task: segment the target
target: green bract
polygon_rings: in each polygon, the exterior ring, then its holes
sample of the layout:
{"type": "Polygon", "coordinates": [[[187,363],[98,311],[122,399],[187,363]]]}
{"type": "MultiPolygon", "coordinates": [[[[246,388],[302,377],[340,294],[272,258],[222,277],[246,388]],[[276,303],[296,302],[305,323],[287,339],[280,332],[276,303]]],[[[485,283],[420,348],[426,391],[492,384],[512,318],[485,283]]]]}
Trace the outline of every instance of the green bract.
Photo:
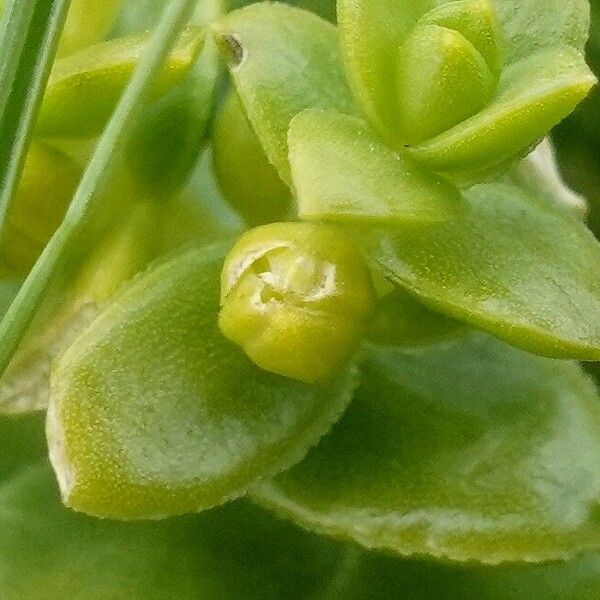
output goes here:
{"type": "MultiPolygon", "coordinates": [[[[37,135],[45,137],[84,137],[97,135],[105,126],[136,67],[149,39],[147,34],[103,42],[57,61],[51,75],[36,126],[37,135]]],[[[176,46],[168,57],[161,73],[152,83],[148,94],[156,98],[182,79],[192,66],[203,45],[204,35],[202,28],[189,27],[181,36],[176,46]]]]}
{"type": "Polygon", "coordinates": [[[352,242],[336,230],[323,225],[285,223],[265,225],[244,234],[228,255],[221,278],[221,310],[219,316],[219,327],[225,336],[241,346],[254,363],[268,371],[310,383],[327,380],[338,372],[356,349],[366,321],[374,309],[374,292],[366,265],[352,242]]]}
{"type": "Polygon", "coordinates": [[[227,247],[219,245],[192,251],[158,267],[132,283],[62,356],[53,373],[47,429],[52,459],[66,505],[92,514],[121,519],[161,517],[209,508],[241,494],[261,477],[273,475],[301,459],[347,407],[355,381],[350,366],[335,380],[317,387],[273,375],[256,368],[244,355],[222,337],[216,324],[219,307],[219,273],[227,247]]]}
{"type": "Polygon", "coordinates": [[[352,539],[369,548],[385,548],[403,555],[423,555],[461,561],[475,560],[484,563],[549,560],[568,556],[600,544],[600,522],[597,508],[600,497],[600,401],[593,383],[576,364],[535,357],[478,333],[462,339],[430,348],[407,350],[371,346],[366,352],[362,385],[347,413],[327,438],[298,466],[259,488],[255,495],[260,502],[316,532],[352,539]]]}

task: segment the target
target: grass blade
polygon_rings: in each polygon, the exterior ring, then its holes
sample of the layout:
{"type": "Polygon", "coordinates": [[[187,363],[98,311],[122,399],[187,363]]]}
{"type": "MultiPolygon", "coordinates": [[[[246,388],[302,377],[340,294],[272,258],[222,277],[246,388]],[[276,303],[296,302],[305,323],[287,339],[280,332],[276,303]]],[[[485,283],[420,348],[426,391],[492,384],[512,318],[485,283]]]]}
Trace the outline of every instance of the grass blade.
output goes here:
{"type": "MultiPolygon", "coordinates": [[[[97,147],[63,222],[50,241],[21,288],[17,296],[0,324],[0,373],[4,372],[21,340],[54,276],[60,269],[62,261],[67,255],[69,245],[83,229],[90,208],[94,199],[107,183],[114,169],[114,157],[119,155],[123,149],[134,125],[138,109],[142,103],[149,84],[162,65],[183,26],[189,18],[197,0],[172,0],[166,8],[148,46],[147,50],[130,82],[97,147]]],[[[95,206],[94,211],[102,207],[95,206]]]]}
{"type": "Polygon", "coordinates": [[[71,0],[14,0],[7,8],[0,39],[0,232],[2,232],[7,212],[19,180],[29,143],[30,136],[41,101],[57,48],[59,39],[71,0]]]}

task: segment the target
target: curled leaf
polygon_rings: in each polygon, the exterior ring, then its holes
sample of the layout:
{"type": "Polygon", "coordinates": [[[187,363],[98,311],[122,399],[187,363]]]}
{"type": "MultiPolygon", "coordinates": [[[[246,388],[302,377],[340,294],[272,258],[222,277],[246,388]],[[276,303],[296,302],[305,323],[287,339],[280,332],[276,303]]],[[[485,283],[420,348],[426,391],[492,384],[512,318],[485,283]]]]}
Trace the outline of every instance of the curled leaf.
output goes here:
{"type": "Polygon", "coordinates": [[[429,168],[452,178],[465,181],[472,181],[501,169],[516,157],[522,156],[553,127],[574,110],[596,82],[596,78],[587,65],[582,53],[570,47],[554,47],[530,56],[504,70],[495,99],[485,108],[472,117],[443,133],[409,149],[411,156],[429,168]]]}
{"type": "Polygon", "coordinates": [[[481,110],[494,95],[496,80],[478,49],[458,31],[437,25],[427,24],[416,27],[400,48],[398,66],[398,113],[402,139],[412,144],[426,140],[457,125],[481,110]]]}

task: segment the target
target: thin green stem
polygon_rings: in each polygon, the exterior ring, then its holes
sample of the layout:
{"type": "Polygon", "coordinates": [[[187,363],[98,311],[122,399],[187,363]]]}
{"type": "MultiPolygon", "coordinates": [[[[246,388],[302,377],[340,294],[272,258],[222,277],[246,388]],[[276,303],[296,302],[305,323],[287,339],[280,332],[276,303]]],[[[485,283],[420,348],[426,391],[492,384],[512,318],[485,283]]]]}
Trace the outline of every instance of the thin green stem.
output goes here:
{"type": "Polygon", "coordinates": [[[15,0],[9,5],[3,24],[0,40],[0,236],[22,170],[31,134],[54,58],[66,16],[71,0],[15,0]]]}
{"type": "MultiPolygon", "coordinates": [[[[0,325],[0,372],[4,372],[20,342],[55,274],[59,272],[61,265],[69,253],[69,247],[85,226],[89,212],[95,198],[99,198],[114,170],[114,158],[120,155],[135,123],[138,109],[143,103],[146,92],[152,80],[162,66],[179,33],[189,18],[196,0],[172,0],[166,8],[144,55],[104,133],[88,166],[66,216],[27,278],[0,325]]],[[[94,210],[102,208],[95,205],[94,210]]]]}

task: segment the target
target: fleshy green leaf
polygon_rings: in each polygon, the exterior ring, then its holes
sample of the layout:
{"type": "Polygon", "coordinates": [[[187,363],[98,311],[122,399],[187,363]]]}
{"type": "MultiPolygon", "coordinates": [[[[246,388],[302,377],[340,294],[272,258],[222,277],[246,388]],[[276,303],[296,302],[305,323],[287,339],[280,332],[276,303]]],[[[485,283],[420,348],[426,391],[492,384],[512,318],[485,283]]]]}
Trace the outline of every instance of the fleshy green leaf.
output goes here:
{"type": "Polygon", "coordinates": [[[258,488],[257,500],[313,530],[354,540],[368,547],[385,548],[403,555],[424,555],[461,561],[474,560],[486,563],[510,561],[539,561],[568,556],[600,545],[600,461],[600,402],[594,385],[576,364],[536,357],[476,333],[465,339],[428,349],[407,351],[373,347],[366,353],[362,386],[342,421],[300,465],[258,488]]]}
{"type": "Polygon", "coordinates": [[[293,117],[306,108],[329,108],[351,114],[355,112],[353,100],[346,85],[339,50],[337,31],[331,24],[311,13],[276,3],[259,3],[231,13],[215,26],[218,41],[228,58],[232,77],[247,116],[269,159],[285,182],[290,183],[287,136],[289,124],[293,117]]]}
{"type": "Polygon", "coordinates": [[[589,21],[587,2],[583,0],[568,0],[557,5],[553,0],[478,0],[455,2],[427,0],[389,2],[385,0],[339,0],[338,12],[343,52],[348,78],[358,103],[385,140],[395,146],[418,142],[413,155],[432,170],[469,183],[502,170],[516,157],[522,156],[585,97],[595,80],[584,59],[583,52],[589,21]],[[498,93],[493,97],[493,81],[485,67],[486,61],[493,74],[499,71],[501,55],[504,61],[498,93]],[[486,29],[474,29],[474,21],[481,26],[487,13],[486,29]],[[473,20],[479,10],[481,17],[473,20]]]}
{"type": "Polygon", "coordinates": [[[92,600],[126,599],[131,600],[303,600],[327,586],[339,570],[346,554],[342,547],[277,521],[250,505],[239,503],[203,515],[174,519],[158,523],[117,523],[88,518],[61,507],[48,467],[44,465],[29,469],[0,488],[0,585],[3,600],[63,600],[67,599],[92,600]]]}
{"type": "Polygon", "coordinates": [[[290,158],[293,182],[297,197],[299,217],[308,220],[351,221],[356,219],[390,222],[416,222],[441,221],[459,213],[462,206],[461,198],[456,188],[437,177],[426,173],[410,160],[381,143],[363,120],[332,111],[308,110],[296,116],[291,123],[289,134],[290,158]]]}
{"type": "Polygon", "coordinates": [[[449,129],[478,113],[493,97],[497,83],[497,79],[476,47],[459,32],[434,24],[425,24],[415,28],[402,45],[398,54],[398,76],[397,81],[399,126],[403,140],[413,144],[428,139],[449,129]]]}
{"type": "Polygon", "coordinates": [[[492,0],[502,25],[504,36],[504,62],[511,63],[543,49],[555,46],[571,46],[583,52],[587,40],[590,23],[589,1],[585,0],[523,0],[492,0]]]}
{"type": "Polygon", "coordinates": [[[337,11],[343,57],[349,83],[357,101],[371,123],[386,139],[395,138],[394,132],[397,98],[397,89],[394,83],[397,71],[398,51],[402,42],[406,38],[417,22],[433,5],[433,0],[338,0],[337,11]]]}
{"type": "Polygon", "coordinates": [[[351,369],[327,385],[311,386],[262,371],[221,335],[216,322],[219,309],[219,277],[226,248],[219,245],[195,250],[157,268],[131,285],[62,356],[53,374],[48,432],[52,458],[66,505],[92,514],[120,518],[144,518],[165,516],[209,508],[246,491],[259,478],[275,474],[298,461],[343,413],[350,399],[355,377],[351,369]]]}
{"type": "Polygon", "coordinates": [[[585,360],[600,360],[600,246],[589,230],[575,217],[509,184],[486,184],[473,187],[465,196],[468,208],[455,219],[416,228],[399,227],[373,228],[367,236],[363,230],[356,232],[374,263],[393,281],[415,294],[432,307],[486,330],[516,346],[544,355],[585,360]]]}
{"type": "MultiPolygon", "coordinates": [[[[149,35],[140,35],[101,43],[56,62],[49,80],[36,127],[36,134],[45,137],[85,137],[97,135],[105,127],[107,122],[138,64],[149,39],[149,35]]],[[[180,81],[192,67],[203,45],[204,30],[194,27],[186,29],[169,55],[159,75],[153,80],[148,92],[148,96],[156,98],[180,81]]]]}
{"type": "Polygon", "coordinates": [[[596,81],[580,52],[572,48],[554,47],[531,56],[507,68],[503,73],[496,98],[485,108],[472,117],[441,134],[410,149],[409,154],[432,170],[460,180],[474,180],[502,167],[516,156],[525,154],[530,146],[545,136],[548,131],[570,113],[587,94],[596,81]]]}
{"type": "Polygon", "coordinates": [[[513,565],[498,567],[456,567],[428,562],[404,561],[372,553],[356,559],[339,586],[331,594],[326,596],[327,600],[389,600],[393,598],[408,598],[415,600],[589,600],[600,597],[600,555],[590,554],[565,562],[558,562],[542,565],[513,565]]]}

